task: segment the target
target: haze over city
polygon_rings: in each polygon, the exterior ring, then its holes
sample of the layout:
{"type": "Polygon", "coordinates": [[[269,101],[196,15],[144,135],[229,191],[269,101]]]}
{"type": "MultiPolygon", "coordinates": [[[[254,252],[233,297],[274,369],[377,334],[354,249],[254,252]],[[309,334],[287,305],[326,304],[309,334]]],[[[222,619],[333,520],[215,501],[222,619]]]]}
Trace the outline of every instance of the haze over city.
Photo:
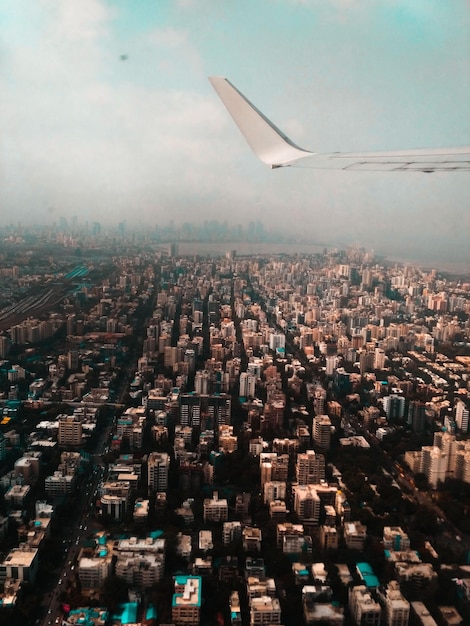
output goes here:
{"type": "Polygon", "coordinates": [[[364,0],[223,2],[208,1],[140,2],[83,0],[79,3],[18,1],[0,3],[3,28],[2,57],[0,226],[12,223],[52,225],[62,218],[106,224],[150,225],[215,220],[246,224],[254,218],[268,228],[296,233],[324,245],[359,244],[390,256],[437,264],[469,265],[469,174],[444,174],[309,171],[292,169],[274,172],[260,165],[247,148],[209,84],[208,75],[225,75],[294,140],[304,147],[323,152],[450,146],[470,143],[469,7],[467,2],[364,0]]]}

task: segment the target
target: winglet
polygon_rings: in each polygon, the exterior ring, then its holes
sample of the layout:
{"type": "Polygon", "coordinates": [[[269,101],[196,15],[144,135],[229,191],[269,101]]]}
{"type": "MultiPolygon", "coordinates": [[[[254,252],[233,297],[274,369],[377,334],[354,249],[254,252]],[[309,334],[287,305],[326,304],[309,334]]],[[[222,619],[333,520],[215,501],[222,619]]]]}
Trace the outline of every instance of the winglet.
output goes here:
{"type": "Polygon", "coordinates": [[[310,156],[315,153],[304,150],[296,145],[252,104],[229,80],[223,77],[208,77],[211,83],[225,106],[253,151],[261,161],[273,168],[286,166],[300,159],[310,156]]]}

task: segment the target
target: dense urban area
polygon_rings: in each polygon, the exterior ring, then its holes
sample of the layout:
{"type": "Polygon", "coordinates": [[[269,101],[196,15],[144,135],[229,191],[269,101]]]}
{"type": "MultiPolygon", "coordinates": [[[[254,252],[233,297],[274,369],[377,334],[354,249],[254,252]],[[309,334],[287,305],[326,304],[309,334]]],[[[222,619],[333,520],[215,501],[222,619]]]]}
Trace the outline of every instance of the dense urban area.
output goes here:
{"type": "Polygon", "coordinates": [[[124,224],[106,233],[97,222],[84,231],[64,222],[53,228],[8,227],[0,232],[0,623],[15,626],[83,625],[268,626],[275,625],[454,626],[470,624],[470,440],[468,435],[470,396],[470,278],[388,261],[362,249],[243,255],[237,248],[237,239],[266,244],[273,239],[258,222],[245,230],[215,223],[129,234],[124,224]],[[207,255],[203,242],[228,243],[223,255],[207,255]],[[198,254],[183,255],[181,241],[200,242],[198,254]]]}

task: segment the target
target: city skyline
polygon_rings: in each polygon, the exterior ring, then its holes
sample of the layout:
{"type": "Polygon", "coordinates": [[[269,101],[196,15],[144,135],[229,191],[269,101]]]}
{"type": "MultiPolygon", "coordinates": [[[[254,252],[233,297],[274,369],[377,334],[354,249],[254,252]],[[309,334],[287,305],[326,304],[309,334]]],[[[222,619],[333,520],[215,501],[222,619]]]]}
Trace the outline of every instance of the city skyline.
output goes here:
{"type": "Polygon", "coordinates": [[[90,222],[156,225],[173,220],[177,223],[217,219],[246,224],[254,219],[277,229],[285,228],[329,245],[360,244],[384,255],[469,265],[469,175],[361,172],[272,172],[260,166],[246,148],[206,80],[208,75],[226,75],[295,141],[317,151],[390,149],[466,144],[470,138],[470,81],[468,76],[470,8],[460,1],[444,6],[438,2],[340,1],[263,1],[258,3],[170,2],[130,4],[123,1],[86,0],[78,5],[50,2],[32,6],[28,1],[0,5],[5,29],[3,49],[1,174],[2,180],[0,226],[15,222],[47,224],[75,214],[90,222]]]}

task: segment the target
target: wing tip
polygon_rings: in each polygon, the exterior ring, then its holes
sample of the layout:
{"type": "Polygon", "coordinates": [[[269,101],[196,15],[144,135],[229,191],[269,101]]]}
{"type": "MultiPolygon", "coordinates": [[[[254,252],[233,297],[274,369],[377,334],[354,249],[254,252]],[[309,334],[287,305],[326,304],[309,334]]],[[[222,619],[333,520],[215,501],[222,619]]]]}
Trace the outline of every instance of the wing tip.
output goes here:
{"type": "Polygon", "coordinates": [[[289,165],[298,160],[312,155],[313,153],[302,148],[295,144],[258,109],[246,97],[230,80],[223,76],[209,76],[208,79],[226,108],[239,128],[245,139],[259,160],[268,165],[273,169],[289,165]]]}

